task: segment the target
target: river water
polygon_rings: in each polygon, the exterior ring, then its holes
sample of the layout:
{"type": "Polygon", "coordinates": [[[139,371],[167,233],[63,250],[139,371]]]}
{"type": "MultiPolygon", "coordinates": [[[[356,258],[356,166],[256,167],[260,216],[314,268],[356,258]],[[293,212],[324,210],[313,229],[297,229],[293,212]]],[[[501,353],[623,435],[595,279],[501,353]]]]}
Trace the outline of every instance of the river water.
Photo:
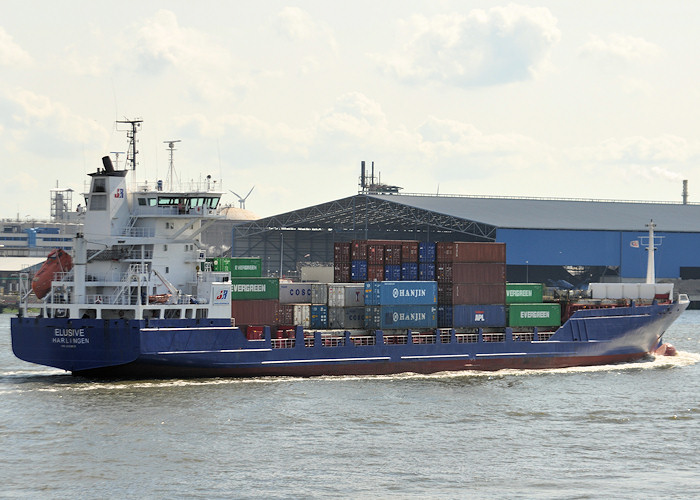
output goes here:
{"type": "Polygon", "coordinates": [[[282,378],[94,382],[20,361],[12,355],[8,314],[0,315],[0,496],[4,498],[421,498],[574,498],[698,498],[700,487],[700,311],[686,311],[668,331],[665,340],[679,348],[679,356],[611,366],[540,371],[465,372],[427,376],[409,375],[372,377],[282,378]]]}

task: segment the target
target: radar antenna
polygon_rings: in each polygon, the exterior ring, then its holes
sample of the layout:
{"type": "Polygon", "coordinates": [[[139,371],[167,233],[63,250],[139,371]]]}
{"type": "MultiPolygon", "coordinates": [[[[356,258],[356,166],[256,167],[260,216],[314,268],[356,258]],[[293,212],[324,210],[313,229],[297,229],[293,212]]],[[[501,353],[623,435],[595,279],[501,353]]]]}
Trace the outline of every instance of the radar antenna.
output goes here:
{"type": "Polygon", "coordinates": [[[127,161],[126,159],[127,168],[128,170],[128,165],[131,164],[131,169],[135,171],[136,165],[136,156],[138,152],[136,149],[136,142],[137,144],[136,135],[137,131],[140,127],[143,120],[139,119],[135,120],[129,120],[117,121],[117,124],[127,124],[131,125],[131,130],[127,130],[127,137],[129,140],[129,150],[127,153],[127,161]]]}
{"type": "Polygon", "coordinates": [[[177,175],[174,168],[174,159],[175,143],[181,142],[181,140],[171,140],[169,141],[162,141],[166,144],[168,144],[169,154],[169,168],[168,173],[166,178],[166,182],[170,191],[173,190],[175,185],[179,185],[179,180],[177,179],[177,175]]]}
{"type": "Polygon", "coordinates": [[[253,186],[250,190],[245,197],[242,197],[238,194],[231,190],[229,191],[237,197],[238,197],[239,205],[240,209],[245,209],[245,202],[252,192],[255,186],[253,186]]]}

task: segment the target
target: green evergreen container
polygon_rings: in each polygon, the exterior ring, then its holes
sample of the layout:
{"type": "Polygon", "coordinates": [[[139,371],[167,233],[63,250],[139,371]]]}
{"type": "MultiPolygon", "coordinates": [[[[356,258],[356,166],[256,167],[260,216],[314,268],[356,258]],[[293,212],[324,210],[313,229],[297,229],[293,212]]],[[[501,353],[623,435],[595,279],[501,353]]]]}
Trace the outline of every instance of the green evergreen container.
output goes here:
{"type": "Polygon", "coordinates": [[[231,277],[232,288],[231,295],[232,300],[242,300],[275,299],[279,299],[279,278],[273,278],[237,277],[231,277]]]}
{"type": "Polygon", "coordinates": [[[210,258],[206,260],[212,264],[212,271],[217,272],[231,272],[230,263],[231,259],[222,257],[217,257],[215,258],[210,258]]]}
{"type": "Polygon", "coordinates": [[[230,271],[232,277],[262,277],[262,261],[260,257],[235,257],[230,259],[230,271]]]}
{"type": "Polygon", "coordinates": [[[561,322],[561,317],[560,304],[556,303],[540,303],[538,304],[510,304],[508,307],[509,326],[513,327],[530,326],[560,326],[561,322]]]}
{"type": "Polygon", "coordinates": [[[541,303],[543,299],[543,285],[540,283],[506,283],[506,304],[519,303],[541,303]]]}

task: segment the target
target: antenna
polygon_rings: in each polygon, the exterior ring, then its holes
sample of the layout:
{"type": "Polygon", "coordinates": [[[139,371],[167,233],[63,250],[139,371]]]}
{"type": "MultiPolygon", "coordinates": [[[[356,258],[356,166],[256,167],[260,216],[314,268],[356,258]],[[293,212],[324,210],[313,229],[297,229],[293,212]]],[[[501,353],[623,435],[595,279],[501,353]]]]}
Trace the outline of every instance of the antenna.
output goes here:
{"type": "Polygon", "coordinates": [[[132,170],[135,170],[136,166],[136,155],[138,152],[136,149],[136,132],[140,127],[143,120],[138,119],[136,120],[129,120],[117,121],[118,124],[131,124],[131,130],[127,132],[127,137],[129,140],[129,152],[127,152],[127,168],[128,170],[128,165],[131,161],[132,170]]]}
{"type": "Polygon", "coordinates": [[[175,143],[181,142],[181,140],[171,140],[169,141],[162,141],[166,144],[168,144],[169,154],[169,169],[168,173],[166,177],[166,182],[170,191],[174,189],[175,181],[179,186],[179,180],[177,179],[177,175],[174,168],[174,159],[175,143]]]}
{"type": "Polygon", "coordinates": [[[109,153],[112,154],[115,156],[115,161],[116,169],[118,169],[119,165],[119,158],[120,154],[124,154],[124,152],[112,151],[109,153]]]}
{"type": "Polygon", "coordinates": [[[231,190],[229,191],[232,193],[237,197],[238,197],[239,204],[239,208],[244,209],[245,209],[245,202],[252,192],[255,186],[253,186],[245,197],[242,197],[238,194],[231,190]]]}

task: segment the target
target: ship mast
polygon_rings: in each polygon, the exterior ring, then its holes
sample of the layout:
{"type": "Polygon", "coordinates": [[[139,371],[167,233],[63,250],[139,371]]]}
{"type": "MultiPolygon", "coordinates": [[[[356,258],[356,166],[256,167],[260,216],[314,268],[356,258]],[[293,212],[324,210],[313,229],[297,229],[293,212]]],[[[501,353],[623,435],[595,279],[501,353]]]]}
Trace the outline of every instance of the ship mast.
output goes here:
{"type": "Polygon", "coordinates": [[[127,124],[131,125],[131,130],[127,132],[127,136],[129,140],[129,150],[127,153],[126,170],[130,162],[131,164],[131,170],[135,171],[136,165],[136,155],[138,152],[136,149],[136,135],[137,131],[140,127],[143,120],[124,120],[122,121],[117,121],[118,124],[127,124]]]}
{"type": "Polygon", "coordinates": [[[646,283],[651,284],[655,283],[655,272],[654,253],[656,249],[654,243],[654,229],[657,225],[650,219],[650,223],[645,226],[649,228],[649,239],[647,248],[648,256],[647,268],[646,283]]]}

